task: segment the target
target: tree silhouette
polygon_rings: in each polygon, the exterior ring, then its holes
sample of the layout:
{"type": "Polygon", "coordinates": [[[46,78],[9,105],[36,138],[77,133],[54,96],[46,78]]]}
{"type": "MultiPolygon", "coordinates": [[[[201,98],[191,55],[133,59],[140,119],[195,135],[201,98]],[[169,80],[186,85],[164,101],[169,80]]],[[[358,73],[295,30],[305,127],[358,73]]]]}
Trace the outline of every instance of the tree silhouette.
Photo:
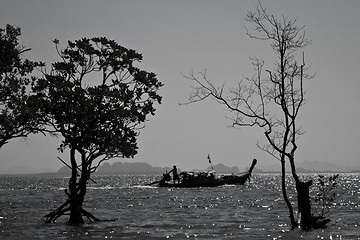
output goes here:
{"type": "Polygon", "coordinates": [[[231,119],[233,127],[259,127],[263,129],[267,144],[257,146],[280,161],[282,175],[281,180],[283,197],[289,210],[289,215],[292,228],[296,228],[297,224],[292,205],[288,198],[287,189],[285,162],[289,161],[298,196],[298,207],[301,218],[300,226],[304,229],[310,229],[313,225],[314,220],[311,214],[309,191],[312,181],[302,182],[296,173],[295,160],[295,153],[298,147],[296,141],[304,132],[296,123],[301,109],[305,102],[304,80],[314,77],[307,73],[309,68],[305,66],[304,54],[299,56],[296,52],[312,43],[306,38],[304,28],[297,25],[296,20],[290,20],[285,17],[278,19],[273,15],[269,14],[260,2],[254,11],[248,11],[246,21],[254,28],[251,30],[247,29],[247,34],[251,39],[269,41],[272,49],[277,57],[272,70],[264,70],[265,62],[261,59],[254,57],[250,59],[254,68],[255,74],[240,81],[237,87],[231,88],[227,93],[224,85],[217,86],[208,79],[206,71],[196,75],[191,69],[190,74],[183,76],[196,84],[190,93],[188,103],[194,103],[211,97],[224,106],[232,113],[231,119]],[[300,62],[295,59],[299,57],[303,57],[300,62]]]}
{"type": "Polygon", "coordinates": [[[157,80],[155,73],[143,71],[134,65],[142,60],[142,55],[133,50],[123,47],[114,41],[102,38],[83,38],[74,42],[69,41],[67,46],[63,51],[59,50],[59,40],[54,40],[61,61],[54,63],[49,74],[43,68],[44,78],[38,80],[35,88],[37,95],[42,101],[41,106],[47,113],[50,119],[49,125],[62,135],[63,139],[59,147],[60,152],[70,148],[70,159],[71,177],[69,181],[69,187],[66,191],[68,198],[59,208],[46,215],[46,222],[53,222],[60,216],[70,212],[69,224],[82,224],[84,215],[91,221],[99,220],[82,207],[86,190],[86,185],[91,175],[103,161],[116,157],[133,157],[137,152],[137,142],[138,130],[143,128],[148,115],[154,115],[155,111],[153,103],[161,103],[161,98],[156,92],[163,84],[157,80]]]}
{"type": "Polygon", "coordinates": [[[6,25],[6,29],[0,29],[0,148],[6,144],[10,140],[14,138],[26,138],[29,134],[38,132],[43,130],[43,116],[39,110],[36,97],[30,93],[30,87],[35,78],[29,76],[33,71],[35,67],[42,65],[42,63],[31,61],[27,59],[23,59],[23,54],[31,49],[30,48],[26,48],[20,44],[18,39],[21,34],[21,28],[10,25],[6,25]]]}

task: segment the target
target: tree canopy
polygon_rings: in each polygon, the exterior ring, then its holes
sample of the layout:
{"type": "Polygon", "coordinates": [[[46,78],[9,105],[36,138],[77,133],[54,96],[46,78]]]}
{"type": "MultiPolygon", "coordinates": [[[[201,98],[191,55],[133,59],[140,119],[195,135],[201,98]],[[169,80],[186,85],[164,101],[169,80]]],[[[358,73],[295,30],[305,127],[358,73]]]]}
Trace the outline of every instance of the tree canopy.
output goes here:
{"type": "Polygon", "coordinates": [[[36,97],[30,93],[30,85],[36,78],[28,76],[33,72],[35,67],[42,65],[42,63],[36,62],[23,58],[24,53],[30,50],[30,48],[26,48],[20,44],[18,39],[21,34],[21,28],[10,25],[6,25],[6,29],[0,29],[0,148],[4,145],[11,139],[21,137],[27,137],[30,133],[34,133],[43,129],[43,116],[39,110],[36,97]]]}
{"type": "MultiPolygon", "coordinates": [[[[41,106],[49,118],[48,126],[52,128],[57,132],[62,135],[63,139],[59,147],[60,152],[69,147],[72,173],[69,185],[70,222],[78,224],[82,222],[81,214],[96,220],[93,216],[81,208],[86,189],[86,183],[90,178],[90,174],[94,172],[103,161],[116,157],[133,157],[137,152],[137,142],[138,130],[144,127],[148,115],[155,115],[154,103],[161,103],[161,97],[157,92],[162,85],[157,79],[155,73],[145,71],[136,66],[142,59],[142,55],[131,49],[127,49],[114,41],[103,37],[90,38],[84,38],[74,41],[68,41],[68,46],[63,50],[59,50],[59,40],[54,40],[61,61],[53,63],[49,74],[43,68],[44,78],[38,80],[34,88],[37,93],[38,98],[42,100],[41,106]],[[78,167],[81,172],[81,177],[77,183],[78,167]],[[76,153],[80,155],[80,160],[76,159],[76,153]]],[[[47,223],[53,221],[69,209],[63,208],[48,215],[47,223]]]]}
{"type": "Polygon", "coordinates": [[[53,63],[51,73],[45,73],[45,78],[38,82],[39,95],[45,100],[44,106],[52,118],[51,126],[61,133],[64,138],[60,147],[61,150],[69,146],[86,151],[94,158],[102,155],[108,158],[121,156],[126,157],[133,157],[137,152],[136,138],[138,129],[143,127],[148,114],[154,114],[155,110],[153,102],[161,103],[161,98],[156,92],[162,85],[156,78],[156,74],[141,70],[133,64],[142,60],[142,55],[133,50],[124,48],[112,40],[105,38],[84,38],[73,42],[69,41],[67,47],[61,52],[58,47],[59,43],[56,39],[55,44],[62,61],[53,63]]]}

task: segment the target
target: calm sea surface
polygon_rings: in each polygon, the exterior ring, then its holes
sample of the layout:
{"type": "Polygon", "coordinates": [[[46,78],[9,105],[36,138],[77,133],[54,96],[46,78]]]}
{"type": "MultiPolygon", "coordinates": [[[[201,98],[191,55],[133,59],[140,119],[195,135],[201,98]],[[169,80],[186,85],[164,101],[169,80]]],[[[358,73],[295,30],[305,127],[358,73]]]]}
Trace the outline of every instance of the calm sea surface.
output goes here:
{"type": "MultiPolygon", "coordinates": [[[[95,223],[87,223],[79,227],[73,227],[65,224],[68,216],[59,218],[57,223],[45,224],[43,216],[61,204],[67,199],[63,189],[68,185],[68,178],[57,176],[0,176],[0,239],[253,239],[360,239],[360,174],[341,174],[340,179],[339,196],[330,216],[332,220],[325,229],[306,232],[299,229],[290,230],[287,209],[283,201],[279,185],[280,176],[276,174],[253,174],[252,181],[244,186],[223,186],[215,188],[180,189],[170,189],[144,186],[158,178],[157,176],[93,176],[96,183],[90,182],[84,207],[98,218],[111,221],[103,221],[95,223]]],[[[296,202],[293,190],[289,189],[289,193],[292,201],[296,202]]],[[[316,175],[303,175],[307,180],[316,175]]]]}

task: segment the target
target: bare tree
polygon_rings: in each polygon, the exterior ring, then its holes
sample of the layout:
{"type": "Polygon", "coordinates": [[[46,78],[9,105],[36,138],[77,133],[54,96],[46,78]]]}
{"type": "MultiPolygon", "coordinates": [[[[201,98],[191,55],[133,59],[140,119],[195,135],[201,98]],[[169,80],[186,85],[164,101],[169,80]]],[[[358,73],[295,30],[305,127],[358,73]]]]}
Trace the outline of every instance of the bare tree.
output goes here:
{"type": "Polygon", "coordinates": [[[259,3],[254,11],[248,11],[246,21],[254,28],[246,30],[249,37],[253,39],[268,41],[277,58],[272,69],[265,69],[265,61],[256,57],[250,58],[255,74],[240,81],[236,87],[225,90],[225,85],[217,86],[208,79],[206,71],[196,74],[191,70],[189,74],[182,76],[196,83],[189,95],[188,103],[195,103],[211,97],[224,106],[231,112],[232,127],[258,127],[262,128],[267,141],[262,145],[257,146],[281,162],[281,175],[282,193],[288,209],[292,228],[297,227],[297,222],[292,205],[288,197],[286,189],[287,188],[285,162],[289,161],[293,178],[294,178],[298,195],[298,211],[301,215],[301,228],[310,229],[313,225],[314,220],[311,214],[309,191],[312,181],[302,182],[296,173],[295,160],[295,153],[298,147],[296,141],[305,132],[296,124],[301,108],[305,103],[304,79],[312,79],[313,75],[308,74],[309,67],[305,66],[304,53],[297,52],[312,43],[305,36],[304,26],[298,26],[295,19],[289,19],[285,17],[277,18],[271,14],[259,3]],[[300,62],[295,59],[301,58],[300,62]]]}

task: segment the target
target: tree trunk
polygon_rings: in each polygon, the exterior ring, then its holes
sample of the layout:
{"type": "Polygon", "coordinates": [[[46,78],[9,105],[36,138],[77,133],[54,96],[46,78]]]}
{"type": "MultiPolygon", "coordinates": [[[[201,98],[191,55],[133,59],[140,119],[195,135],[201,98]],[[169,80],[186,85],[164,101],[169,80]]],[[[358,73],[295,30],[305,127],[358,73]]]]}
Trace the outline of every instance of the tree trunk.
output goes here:
{"type": "Polygon", "coordinates": [[[71,177],[69,181],[69,188],[70,192],[69,196],[70,200],[70,218],[68,222],[70,224],[77,225],[85,223],[82,217],[81,210],[82,201],[79,201],[78,194],[77,195],[78,190],[77,181],[77,173],[78,175],[77,168],[77,163],[75,157],[75,148],[71,146],[70,153],[70,157],[71,163],[72,173],[71,177]]]}
{"type": "Polygon", "coordinates": [[[70,151],[71,169],[71,177],[69,181],[69,191],[65,190],[68,197],[67,201],[62,205],[58,208],[45,216],[46,218],[45,222],[48,223],[55,222],[57,218],[70,212],[70,217],[68,223],[72,225],[80,225],[84,223],[83,215],[91,222],[100,220],[98,219],[90,213],[83,209],[83,205],[84,199],[86,192],[86,188],[87,182],[90,178],[91,173],[88,164],[92,164],[86,162],[86,155],[84,151],[78,150],[81,154],[81,176],[78,182],[78,168],[77,163],[75,157],[76,148],[71,148],[70,151]]]}
{"type": "Polygon", "coordinates": [[[296,182],[296,188],[298,195],[298,210],[301,215],[300,225],[303,230],[309,230],[312,228],[313,222],[313,218],[311,212],[311,207],[309,193],[309,188],[312,184],[312,179],[307,182],[301,182],[297,177],[296,182]]]}
{"type": "Polygon", "coordinates": [[[297,227],[298,225],[296,221],[295,222],[295,217],[293,211],[293,209],[291,203],[288,198],[286,190],[286,179],[285,164],[285,160],[282,160],[281,162],[281,166],[282,172],[281,177],[282,191],[284,200],[287,205],[287,206],[289,210],[289,216],[291,224],[291,229],[293,229],[297,227]]]}
{"type": "Polygon", "coordinates": [[[309,230],[312,228],[313,222],[313,218],[311,212],[311,205],[309,193],[309,189],[312,184],[312,180],[310,180],[306,183],[301,181],[300,180],[296,172],[295,162],[293,157],[290,157],[289,159],[291,167],[292,174],[295,181],[297,194],[298,204],[298,212],[300,215],[300,225],[303,230],[309,230]]]}

